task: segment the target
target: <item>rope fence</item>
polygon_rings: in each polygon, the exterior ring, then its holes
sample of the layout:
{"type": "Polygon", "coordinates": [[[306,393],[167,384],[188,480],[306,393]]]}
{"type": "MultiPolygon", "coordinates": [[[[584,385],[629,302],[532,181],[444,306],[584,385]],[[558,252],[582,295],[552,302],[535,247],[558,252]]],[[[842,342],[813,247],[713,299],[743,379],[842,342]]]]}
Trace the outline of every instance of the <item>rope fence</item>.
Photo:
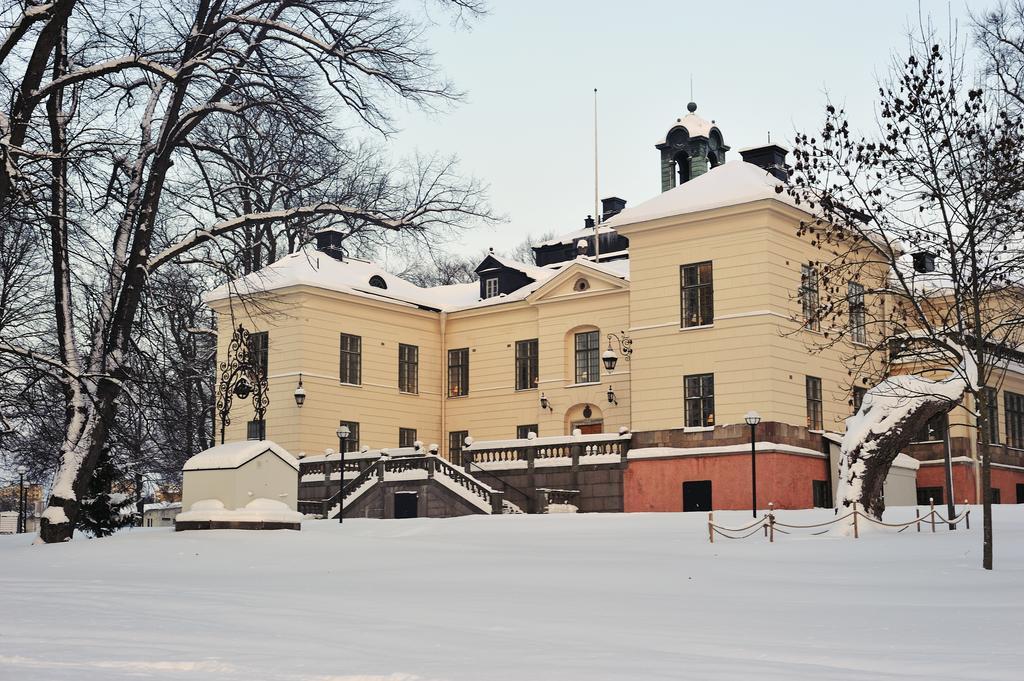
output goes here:
{"type": "Polygon", "coordinates": [[[748,525],[733,528],[715,524],[713,511],[708,513],[708,535],[710,543],[714,543],[716,535],[727,539],[745,539],[761,531],[770,542],[774,542],[775,532],[788,535],[797,534],[791,530],[821,530],[807,534],[815,536],[827,533],[830,527],[852,518],[853,538],[859,538],[860,528],[860,518],[878,526],[890,528],[898,528],[897,534],[915,526],[918,533],[922,531],[922,524],[930,526],[931,532],[935,534],[937,524],[945,524],[951,529],[956,529],[961,522],[970,530],[970,508],[951,518],[945,518],[935,507],[934,500],[930,500],[930,511],[922,516],[919,509],[915,509],[916,518],[905,522],[890,523],[875,519],[858,508],[858,504],[854,503],[850,512],[827,521],[813,524],[795,524],[779,522],[775,516],[774,505],[770,502],[768,512],[748,525]]]}

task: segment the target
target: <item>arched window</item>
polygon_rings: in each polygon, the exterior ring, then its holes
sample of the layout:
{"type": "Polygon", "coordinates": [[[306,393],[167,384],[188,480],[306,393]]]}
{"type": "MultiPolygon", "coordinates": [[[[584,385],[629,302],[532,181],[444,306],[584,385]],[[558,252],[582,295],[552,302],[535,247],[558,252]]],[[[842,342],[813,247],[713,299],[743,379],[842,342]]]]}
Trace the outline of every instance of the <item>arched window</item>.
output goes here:
{"type": "Polygon", "coordinates": [[[707,157],[708,161],[709,170],[720,165],[717,154],[714,151],[709,152],[707,157]]]}
{"type": "Polygon", "coordinates": [[[679,184],[687,182],[690,178],[690,156],[683,151],[675,156],[674,160],[676,164],[678,173],[678,180],[679,184]]]}
{"type": "Polygon", "coordinates": [[[387,285],[385,281],[381,276],[377,275],[373,275],[368,282],[370,286],[382,289],[388,289],[387,285]]]}

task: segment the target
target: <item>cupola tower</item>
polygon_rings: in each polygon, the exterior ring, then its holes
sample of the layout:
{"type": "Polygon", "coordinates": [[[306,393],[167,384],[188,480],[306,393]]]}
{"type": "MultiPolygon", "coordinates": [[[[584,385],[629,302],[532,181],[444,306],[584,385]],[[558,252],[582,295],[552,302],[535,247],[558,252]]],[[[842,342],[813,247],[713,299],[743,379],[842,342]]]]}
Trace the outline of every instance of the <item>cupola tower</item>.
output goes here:
{"type": "Polygon", "coordinates": [[[709,122],[696,114],[697,105],[691,101],[687,106],[688,114],[676,120],[663,139],[655,146],[660,152],[662,191],[667,191],[680,184],[696,177],[725,162],[725,153],[731,148],[725,144],[721,133],[713,121],[709,122]]]}

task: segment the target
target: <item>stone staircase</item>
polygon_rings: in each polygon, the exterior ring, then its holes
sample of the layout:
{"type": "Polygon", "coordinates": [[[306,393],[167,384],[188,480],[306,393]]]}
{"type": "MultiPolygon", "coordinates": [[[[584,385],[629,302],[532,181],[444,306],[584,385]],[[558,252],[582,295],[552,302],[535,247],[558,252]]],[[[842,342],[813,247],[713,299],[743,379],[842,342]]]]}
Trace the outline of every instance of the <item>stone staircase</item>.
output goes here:
{"type": "MultiPolygon", "coordinates": [[[[451,515],[478,514],[523,514],[522,508],[504,498],[504,493],[491,487],[464,470],[455,466],[434,452],[394,457],[384,454],[361,470],[356,476],[346,481],[341,490],[328,498],[319,500],[299,500],[298,509],[303,514],[336,519],[343,508],[347,518],[357,506],[367,507],[367,499],[385,486],[423,490],[439,498],[442,503],[434,503],[433,508],[452,508],[451,515]]],[[[380,506],[382,517],[388,517],[380,506]]]]}

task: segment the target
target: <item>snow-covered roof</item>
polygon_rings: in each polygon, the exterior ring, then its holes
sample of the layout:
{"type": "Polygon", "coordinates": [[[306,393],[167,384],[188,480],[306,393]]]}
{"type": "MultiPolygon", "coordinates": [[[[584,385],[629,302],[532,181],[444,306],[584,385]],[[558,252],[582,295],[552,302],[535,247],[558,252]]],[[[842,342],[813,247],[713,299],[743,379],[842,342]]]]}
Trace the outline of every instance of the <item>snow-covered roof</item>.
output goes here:
{"type": "Polygon", "coordinates": [[[761,167],[742,161],[730,161],[658,195],[651,199],[625,210],[608,220],[605,225],[616,230],[627,225],[673,216],[770,199],[796,207],[795,201],[784,191],[779,192],[775,188],[783,186],[779,180],[761,167]]]}
{"type": "MultiPolygon", "coordinates": [[[[534,245],[535,248],[557,245],[568,244],[574,244],[577,240],[589,237],[594,234],[594,228],[589,228],[585,227],[548,240],[534,245]]],[[[604,223],[597,228],[598,234],[603,234],[615,231],[604,223]]]]}
{"type": "Polygon", "coordinates": [[[249,440],[228,443],[216,446],[199,453],[187,460],[183,467],[184,471],[227,469],[236,469],[264,453],[269,452],[277,456],[294,469],[299,470],[299,462],[286,450],[271,440],[249,440]]]}
{"type": "MultiPolygon", "coordinates": [[[[551,277],[549,270],[530,264],[520,262],[500,256],[492,252],[490,252],[483,262],[485,262],[489,259],[493,260],[505,268],[512,269],[522,273],[526,276],[535,280],[541,279],[545,280],[551,277]]],[[[478,266],[477,272],[484,271],[478,266]]]]}
{"type": "Polygon", "coordinates": [[[302,285],[341,292],[365,298],[449,312],[489,306],[526,299],[536,289],[559,274],[565,265],[576,262],[623,279],[628,279],[628,261],[618,261],[595,263],[584,257],[558,265],[563,267],[540,267],[493,255],[492,257],[503,266],[518,270],[534,281],[513,292],[481,300],[479,282],[472,282],[433,287],[420,287],[385,271],[375,263],[351,258],[341,261],[312,249],[308,249],[286,256],[257,272],[215,289],[204,296],[204,301],[209,302],[224,299],[233,293],[239,295],[254,294],[302,285]],[[370,286],[369,279],[379,275],[387,285],[387,290],[370,286]]]}
{"type": "MultiPolygon", "coordinates": [[[[691,112],[679,119],[671,126],[669,131],[681,127],[685,127],[690,137],[709,137],[712,130],[718,130],[717,125],[691,112]]],[[[663,144],[667,141],[665,136],[657,144],[663,144]]]]}
{"type": "Polygon", "coordinates": [[[182,509],[182,505],[181,502],[159,502],[157,503],[153,503],[145,504],[143,508],[144,512],[164,510],[182,509]]]}

